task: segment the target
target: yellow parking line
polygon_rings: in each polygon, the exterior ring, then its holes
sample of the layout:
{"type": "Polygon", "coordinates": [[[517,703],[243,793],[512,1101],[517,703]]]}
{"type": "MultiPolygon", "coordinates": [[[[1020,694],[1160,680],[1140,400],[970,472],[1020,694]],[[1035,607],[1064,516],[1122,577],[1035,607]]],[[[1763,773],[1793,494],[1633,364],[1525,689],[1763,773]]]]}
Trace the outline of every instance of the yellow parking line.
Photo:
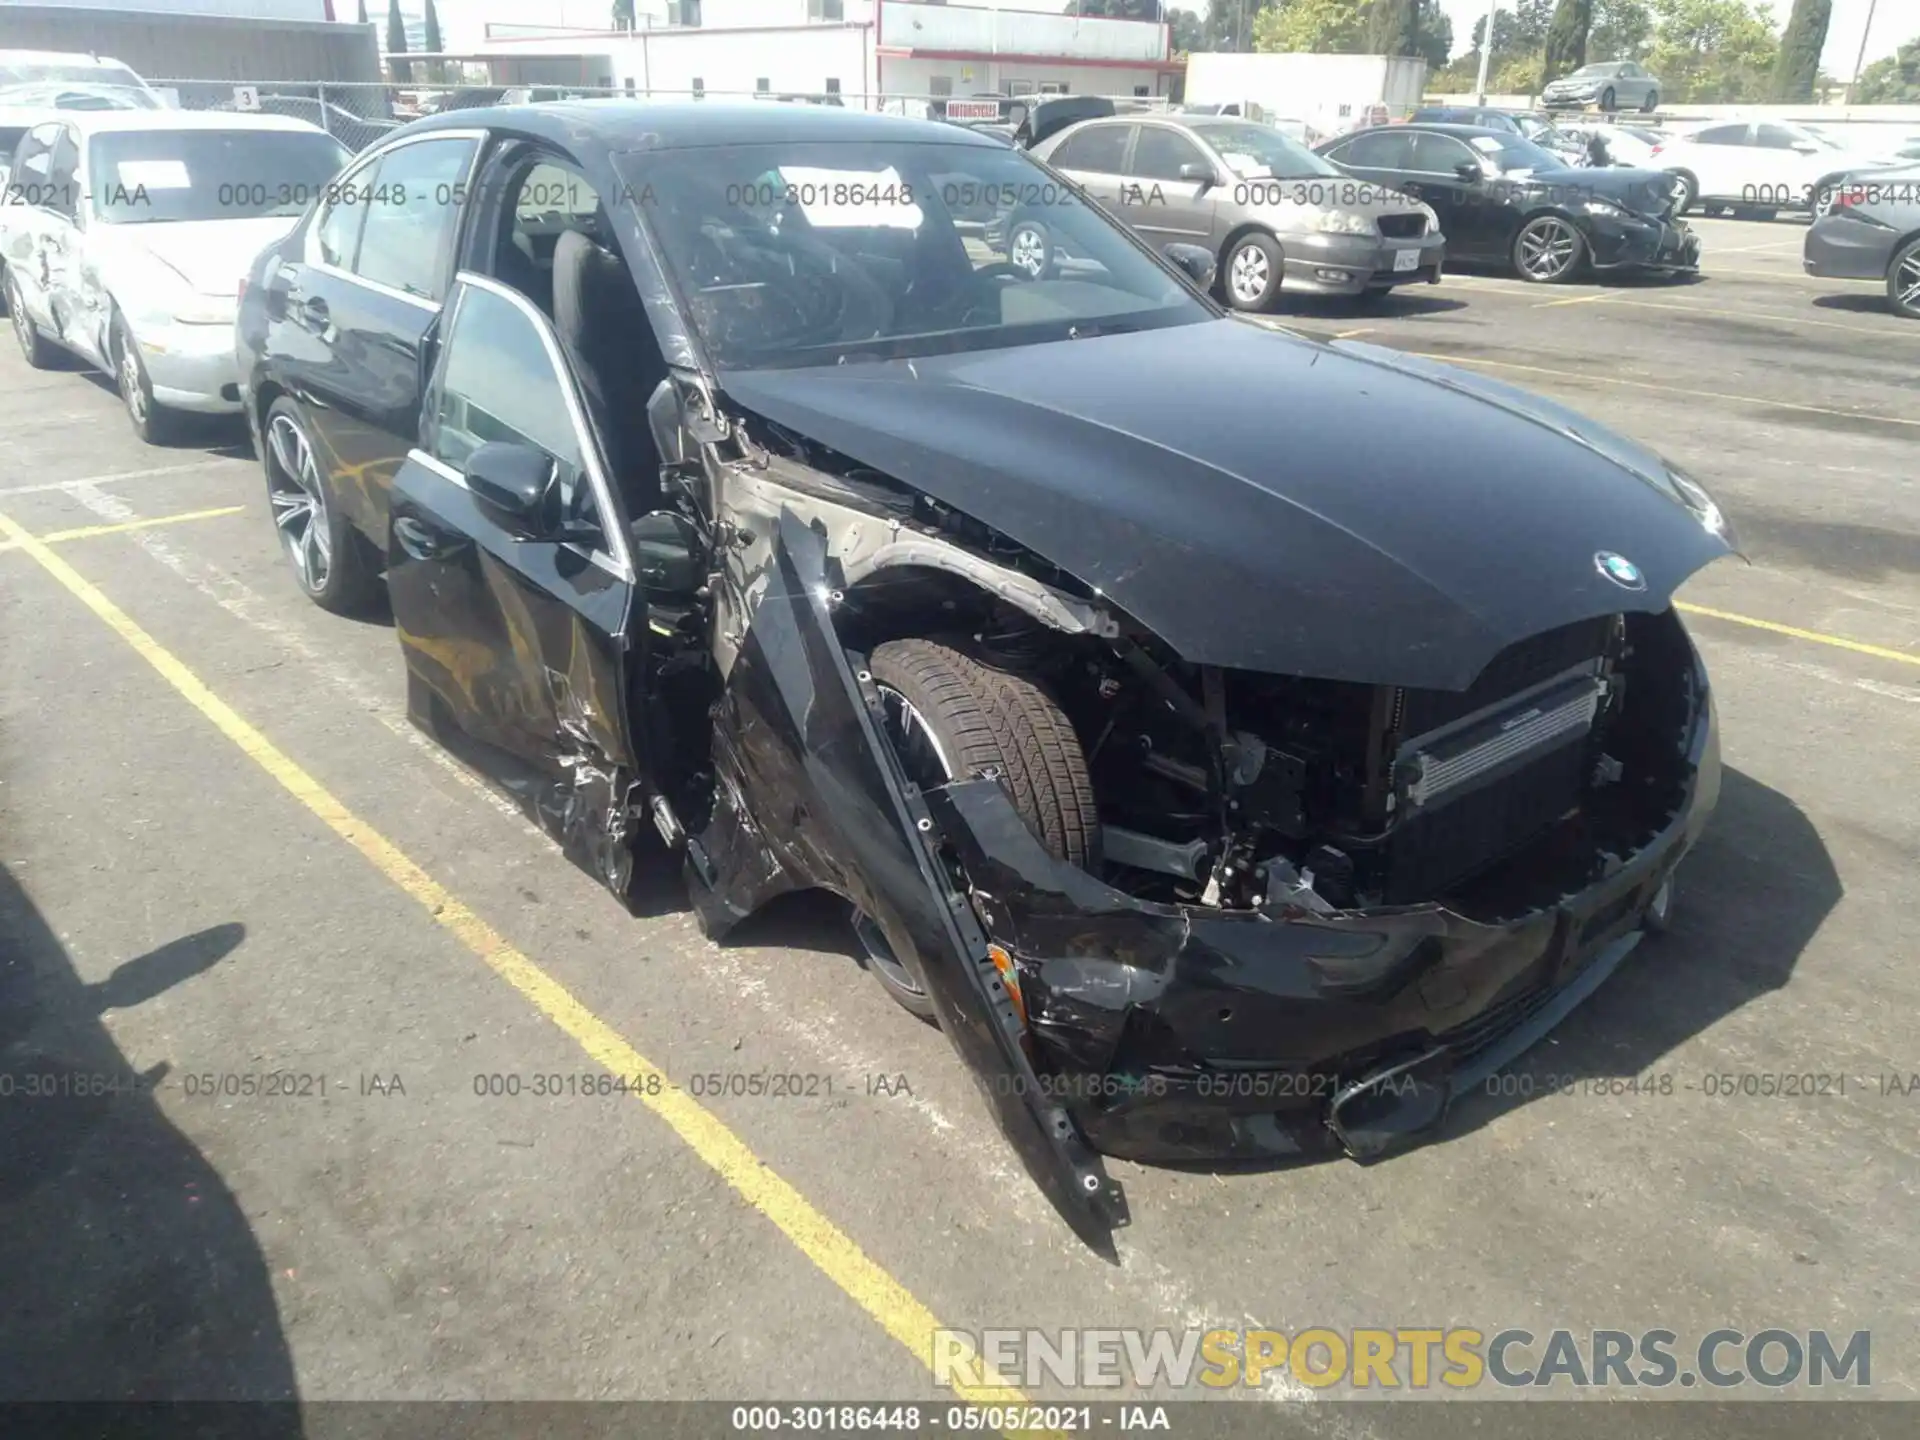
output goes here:
{"type": "MultiPolygon", "coordinates": [[[[926,1306],[764,1162],[716,1116],[669,1082],[665,1075],[560,984],[390,842],[342,804],[284,752],[208,688],[197,675],[44,543],[1,512],[0,532],[22,549],[121,638],[227,738],[340,838],[344,840],[605,1069],[637,1083],[638,1098],[749,1204],[775,1225],[819,1270],[930,1370],[934,1366],[933,1339],[941,1324],[926,1306]],[[645,1094],[645,1085],[658,1083],[660,1094],[645,1094]]],[[[1021,1405],[1026,1398],[968,1355],[963,1367],[974,1382],[954,1384],[957,1397],[973,1403],[1021,1405]]]]}
{"type": "Polygon", "coordinates": [[[1499,368],[1566,378],[1572,380],[1637,388],[1668,394],[1726,401],[1743,404],[1764,404],[1773,408],[1833,416],[1850,420],[1908,426],[1920,428],[1920,419],[1886,416],[1776,400],[1759,400],[1754,397],[1685,388],[1663,383],[1647,382],[1594,373],[1574,372],[1523,364],[1426,352],[1407,351],[1411,356],[1470,367],[1499,368]]]}
{"type": "Polygon", "coordinates": [[[1909,653],[1867,643],[1685,602],[1676,602],[1676,608],[1685,612],[1767,631],[1910,665],[1920,666],[1920,654],[1909,653]]]}
{"type": "Polygon", "coordinates": [[[1604,292],[1545,302],[1538,302],[1531,308],[1549,308],[1614,300],[1618,298],[1617,292],[1604,292]]]}
{"type": "MultiPolygon", "coordinates": [[[[246,507],[235,505],[117,523],[74,528],[42,534],[37,538],[41,544],[52,544],[116,534],[143,529],[220,517],[239,513],[246,507]]],[[[13,540],[0,543],[0,552],[23,547],[23,541],[13,540]]]]}

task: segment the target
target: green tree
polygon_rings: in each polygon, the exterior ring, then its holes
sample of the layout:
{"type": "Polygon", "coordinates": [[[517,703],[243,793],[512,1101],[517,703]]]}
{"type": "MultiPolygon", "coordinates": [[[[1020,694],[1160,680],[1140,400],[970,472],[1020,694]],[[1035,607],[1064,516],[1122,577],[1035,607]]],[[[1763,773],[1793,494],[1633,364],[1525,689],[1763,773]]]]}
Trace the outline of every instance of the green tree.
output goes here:
{"type": "Polygon", "coordinates": [[[1663,99],[1691,103],[1742,103],[1762,100],[1771,88],[1771,77],[1778,59],[1779,45],[1770,5],[1751,6],[1744,0],[1654,0],[1655,39],[1646,64],[1661,78],[1663,99]]]}
{"type": "Polygon", "coordinates": [[[1253,36],[1258,20],[1270,7],[1272,0],[1210,0],[1204,23],[1204,49],[1211,51],[1246,51],[1254,49],[1253,36]]]}
{"type": "MultiPolygon", "coordinates": [[[[434,0],[425,0],[423,43],[425,50],[431,54],[438,54],[445,49],[434,0]]],[[[429,63],[429,79],[437,83],[444,82],[446,77],[444,63],[437,60],[429,63]]]]}
{"type": "Polygon", "coordinates": [[[634,0],[613,0],[612,11],[612,22],[614,30],[634,30],[637,25],[634,0]]]}
{"type": "Polygon", "coordinates": [[[1420,31],[1420,0],[1373,0],[1368,16],[1366,45],[1369,53],[1397,56],[1418,56],[1422,54],[1420,31]]]}
{"type": "Polygon", "coordinates": [[[1874,62],[1863,69],[1850,97],[1851,104],[1878,104],[1920,103],[1920,35],[1898,47],[1895,54],[1874,62]]]}
{"type": "Polygon", "coordinates": [[[1367,48],[1369,6],[1362,0],[1279,0],[1272,8],[1264,9],[1254,27],[1253,49],[1263,52],[1363,53],[1367,48]]]}
{"type": "Polygon", "coordinates": [[[1453,24],[1438,0],[1420,0],[1419,15],[1420,53],[1427,61],[1429,77],[1436,75],[1447,65],[1453,44],[1453,24]]]}
{"type": "Polygon", "coordinates": [[[1543,51],[1543,82],[1549,82],[1578,68],[1585,63],[1592,18],[1593,0],[1558,0],[1552,16],[1543,51]]]}
{"type": "Polygon", "coordinates": [[[1587,56],[1592,61],[1641,60],[1647,55],[1653,36],[1653,20],[1648,0],[1595,0],[1592,26],[1589,32],[1587,56]]]}
{"type": "MultiPolygon", "coordinates": [[[[408,50],[405,27],[398,0],[389,0],[386,36],[386,48],[393,56],[404,56],[408,50]]],[[[393,79],[398,83],[408,83],[412,80],[411,64],[403,59],[395,59],[391,62],[393,79]]]]}
{"type": "MultiPolygon", "coordinates": [[[[1520,0],[1511,9],[1504,7],[1495,15],[1493,53],[1498,56],[1505,52],[1529,52],[1543,47],[1551,19],[1553,0],[1520,0]]],[[[1479,48],[1485,33],[1486,20],[1483,14],[1476,21],[1471,34],[1472,49],[1479,48]]]]}
{"type": "Polygon", "coordinates": [[[1794,0],[1780,44],[1780,49],[1773,76],[1772,98],[1778,102],[1798,103],[1811,101],[1830,21],[1832,0],[1794,0]]]}
{"type": "Polygon", "coordinates": [[[1204,26],[1201,17],[1194,11],[1182,8],[1169,8],[1166,13],[1171,30],[1171,47],[1175,53],[1188,53],[1205,48],[1204,26]]]}

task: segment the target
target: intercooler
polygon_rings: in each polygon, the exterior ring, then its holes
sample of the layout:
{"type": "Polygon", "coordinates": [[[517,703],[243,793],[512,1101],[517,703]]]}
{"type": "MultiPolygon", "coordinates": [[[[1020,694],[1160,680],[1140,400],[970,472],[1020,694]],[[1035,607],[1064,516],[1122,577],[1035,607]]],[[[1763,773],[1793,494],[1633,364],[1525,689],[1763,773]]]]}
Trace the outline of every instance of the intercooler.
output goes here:
{"type": "Polygon", "coordinates": [[[1535,636],[1502,652],[1467,692],[1400,691],[1393,694],[1387,735],[1389,820],[1377,878],[1387,904],[1428,901],[1511,852],[1578,805],[1591,760],[1588,739],[1609,695],[1615,617],[1609,616],[1535,636]]]}

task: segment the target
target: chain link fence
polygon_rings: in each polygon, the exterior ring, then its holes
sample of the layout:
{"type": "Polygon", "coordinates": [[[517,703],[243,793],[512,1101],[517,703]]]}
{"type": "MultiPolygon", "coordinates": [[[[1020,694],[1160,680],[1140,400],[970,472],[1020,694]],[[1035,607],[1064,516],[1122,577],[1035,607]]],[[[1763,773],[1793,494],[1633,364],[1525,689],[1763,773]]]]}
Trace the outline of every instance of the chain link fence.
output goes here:
{"type": "MultiPolygon", "coordinates": [[[[822,92],[803,93],[711,89],[667,91],[632,88],[471,83],[256,82],[165,80],[150,82],[175,96],[181,109],[279,114],[305,120],[322,128],[356,151],[367,148],[412,119],[451,110],[568,99],[689,101],[696,100],[815,104],[974,124],[1014,126],[1022,106],[1050,96],[956,96],[900,93],[822,92]]],[[[1109,96],[1119,111],[1165,110],[1171,106],[1163,97],[1109,96]]],[[[413,64],[423,72],[433,61],[413,64]]]]}

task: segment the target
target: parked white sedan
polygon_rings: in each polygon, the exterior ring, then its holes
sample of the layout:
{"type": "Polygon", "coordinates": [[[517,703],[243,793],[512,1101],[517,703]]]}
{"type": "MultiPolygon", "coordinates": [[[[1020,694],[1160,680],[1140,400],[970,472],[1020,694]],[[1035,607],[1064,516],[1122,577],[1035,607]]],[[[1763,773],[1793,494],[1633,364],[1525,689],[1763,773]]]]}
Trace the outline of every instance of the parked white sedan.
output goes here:
{"type": "Polygon", "coordinates": [[[5,262],[5,292],[14,332],[29,365],[53,366],[59,350],[69,351],[114,376],[131,422],[142,439],[160,443],[181,412],[226,413],[240,410],[232,334],[240,282],[257,252],[284,236],[349,156],[337,140],[308,123],[279,116],[151,111],[64,112],[30,128],[13,152],[0,215],[0,256],[5,262]]]}
{"type": "Polygon", "coordinates": [[[1673,173],[1680,185],[1675,212],[1683,213],[1696,202],[1734,207],[1737,215],[1767,219],[1780,209],[1815,210],[1823,183],[1838,173],[1899,162],[1894,154],[1844,148],[1828,137],[1792,122],[1714,122],[1672,135],[1653,150],[1645,164],[1673,173]]]}

